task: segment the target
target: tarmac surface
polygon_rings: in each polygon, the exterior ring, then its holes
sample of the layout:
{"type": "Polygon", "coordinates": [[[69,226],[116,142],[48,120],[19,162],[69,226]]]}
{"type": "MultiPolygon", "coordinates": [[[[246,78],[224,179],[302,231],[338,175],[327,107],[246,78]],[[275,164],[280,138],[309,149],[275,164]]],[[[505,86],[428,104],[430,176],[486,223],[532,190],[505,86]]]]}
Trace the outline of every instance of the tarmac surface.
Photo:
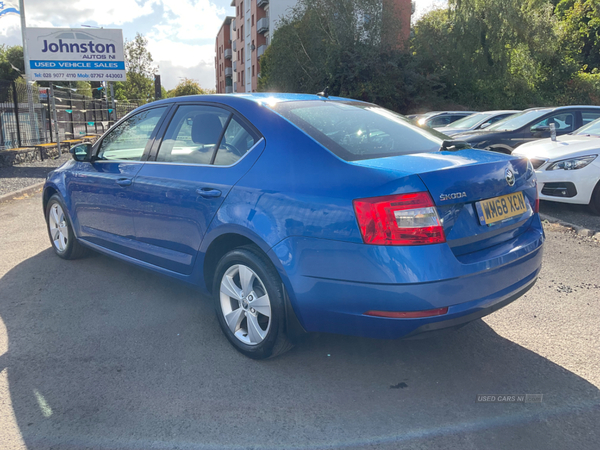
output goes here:
{"type": "Polygon", "coordinates": [[[597,239],[581,237],[557,225],[548,225],[543,269],[537,284],[522,298],[495,313],[443,337],[409,341],[383,341],[328,335],[310,336],[282,357],[262,362],[250,360],[235,352],[221,333],[210,301],[184,285],[98,254],[76,261],[64,261],[52,254],[41,209],[40,194],[0,205],[0,396],[0,446],[1,450],[158,449],[403,449],[599,449],[600,443],[600,244],[597,239]],[[477,402],[479,395],[512,396],[541,393],[525,402],[477,402]]]}

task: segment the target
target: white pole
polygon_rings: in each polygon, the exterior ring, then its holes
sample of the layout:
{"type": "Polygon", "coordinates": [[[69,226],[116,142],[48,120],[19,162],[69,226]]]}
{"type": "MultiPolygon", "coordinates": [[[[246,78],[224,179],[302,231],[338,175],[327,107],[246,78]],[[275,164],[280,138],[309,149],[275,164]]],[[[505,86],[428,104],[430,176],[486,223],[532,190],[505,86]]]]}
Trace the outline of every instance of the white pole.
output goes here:
{"type": "Polygon", "coordinates": [[[25,13],[24,0],[19,0],[19,9],[22,35],[23,45],[24,62],[25,68],[26,79],[29,80],[30,78],[29,58],[27,49],[26,32],[26,18],[25,13]]]}
{"type": "Polygon", "coordinates": [[[49,95],[51,96],[52,112],[55,132],[56,134],[56,140],[58,148],[58,153],[60,157],[62,154],[60,136],[59,131],[59,127],[57,113],[55,99],[55,94],[52,80],[49,83],[50,88],[49,95]]]}
{"type": "Polygon", "coordinates": [[[26,35],[26,20],[24,4],[24,0],[19,0],[19,9],[21,24],[23,47],[24,62],[25,70],[26,88],[28,100],[29,120],[30,128],[33,126],[35,133],[36,140],[39,144],[39,129],[37,125],[37,119],[33,102],[32,90],[33,88],[33,83],[30,79],[29,57],[28,53],[26,35]]]}

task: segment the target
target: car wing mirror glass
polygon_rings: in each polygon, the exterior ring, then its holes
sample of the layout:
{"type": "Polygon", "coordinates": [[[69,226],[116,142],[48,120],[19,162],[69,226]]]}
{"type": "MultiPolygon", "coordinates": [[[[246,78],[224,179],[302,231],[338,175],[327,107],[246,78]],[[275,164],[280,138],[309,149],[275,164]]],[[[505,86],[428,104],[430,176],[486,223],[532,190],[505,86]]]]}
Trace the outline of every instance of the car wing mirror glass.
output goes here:
{"type": "Polygon", "coordinates": [[[75,160],[79,162],[87,162],[91,161],[92,149],[92,144],[88,143],[79,144],[71,147],[70,152],[75,160]]]}
{"type": "Polygon", "coordinates": [[[482,129],[486,128],[491,125],[491,122],[487,122],[485,123],[480,126],[480,129],[482,129]]]}

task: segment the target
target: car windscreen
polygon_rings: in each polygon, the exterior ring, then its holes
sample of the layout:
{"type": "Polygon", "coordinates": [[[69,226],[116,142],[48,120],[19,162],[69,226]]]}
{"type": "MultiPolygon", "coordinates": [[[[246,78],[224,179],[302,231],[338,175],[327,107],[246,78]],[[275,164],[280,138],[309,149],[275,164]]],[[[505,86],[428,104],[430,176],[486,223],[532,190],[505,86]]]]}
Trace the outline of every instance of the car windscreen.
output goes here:
{"type": "Polygon", "coordinates": [[[524,126],[530,122],[537,119],[550,111],[550,109],[545,109],[541,110],[535,110],[525,111],[510,116],[504,119],[499,121],[485,129],[487,131],[513,131],[520,128],[524,126]]]}
{"type": "Polygon", "coordinates": [[[273,110],[283,116],[337,156],[347,161],[355,161],[418,153],[435,152],[439,150],[446,136],[437,132],[420,128],[401,115],[371,104],[357,102],[325,101],[282,102],[272,106],[273,110]]]}
{"type": "Polygon", "coordinates": [[[582,127],[575,132],[575,134],[580,135],[596,135],[600,136],[600,119],[597,119],[582,127]]]}
{"type": "Polygon", "coordinates": [[[464,128],[467,129],[472,127],[476,125],[480,122],[490,117],[493,114],[487,113],[477,113],[465,117],[449,124],[447,128],[455,128],[460,129],[464,128]]]}

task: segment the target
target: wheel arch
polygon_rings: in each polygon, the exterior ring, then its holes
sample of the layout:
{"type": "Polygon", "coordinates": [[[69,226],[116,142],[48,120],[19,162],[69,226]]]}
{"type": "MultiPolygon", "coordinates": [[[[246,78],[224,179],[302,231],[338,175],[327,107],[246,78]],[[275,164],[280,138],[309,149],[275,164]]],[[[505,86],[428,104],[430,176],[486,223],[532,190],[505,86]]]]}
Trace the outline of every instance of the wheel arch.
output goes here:
{"type": "Polygon", "coordinates": [[[291,338],[294,339],[306,333],[304,327],[294,309],[290,297],[295,298],[291,283],[281,263],[267,243],[258,236],[242,227],[232,226],[226,226],[217,234],[215,229],[209,234],[216,233],[209,237],[205,237],[199,256],[202,261],[202,274],[206,290],[212,294],[214,276],[218,262],[228,252],[236,248],[251,245],[258,249],[273,265],[281,278],[286,299],[285,303],[286,315],[286,327],[291,338]]]}

